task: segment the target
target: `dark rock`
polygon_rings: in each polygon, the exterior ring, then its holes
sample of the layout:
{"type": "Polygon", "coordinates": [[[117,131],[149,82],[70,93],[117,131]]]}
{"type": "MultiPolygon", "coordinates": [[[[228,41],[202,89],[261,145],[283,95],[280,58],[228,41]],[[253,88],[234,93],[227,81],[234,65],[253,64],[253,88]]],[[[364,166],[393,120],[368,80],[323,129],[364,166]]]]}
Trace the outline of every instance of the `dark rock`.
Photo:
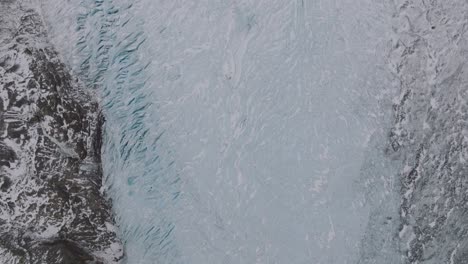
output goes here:
{"type": "Polygon", "coordinates": [[[465,107],[467,98],[468,68],[464,59],[467,39],[454,41],[454,37],[444,32],[458,32],[467,26],[465,10],[468,6],[467,1],[431,1],[425,2],[409,0],[404,2],[409,8],[403,8],[396,12],[395,18],[412,26],[407,28],[395,26],[398,42],[405,45],[395,47],[393,53],[396,77],[401,83],[400,100],[394,106],[394,124],[391,130],[389,144],[402,163],[402,169],[399,175],[401,185],[400,226],[395,235],[399,241],[404,263],[468,263],[468,218],[465,212],[468,212],[468,159],[468,142],[466,135],[468,128],[468,112],[465,107]],[[428,31],[431,22],[443,21],[449,17],[450,21],[439,26],[437,31],[428,31]],[[420,20],[418,14],[425,14],[426,19],[420,20]]]}
{"type": "Polygon", "coordinates": [[[102,126],[104,121],[97,103],[71,75],[52,46],[47,42],[45,30],[39,14],[21,1],[2,1],[0,3],[0,20],[2,27],[11,26],[11,30],[0,31],[0,190],[0,263],[46,263],[50,264],[67,263],[119,263],[123,254],[122,244],[115,233],[111,205],[101,192],[102,174],[100,151],[102,143],[102,126]]]}

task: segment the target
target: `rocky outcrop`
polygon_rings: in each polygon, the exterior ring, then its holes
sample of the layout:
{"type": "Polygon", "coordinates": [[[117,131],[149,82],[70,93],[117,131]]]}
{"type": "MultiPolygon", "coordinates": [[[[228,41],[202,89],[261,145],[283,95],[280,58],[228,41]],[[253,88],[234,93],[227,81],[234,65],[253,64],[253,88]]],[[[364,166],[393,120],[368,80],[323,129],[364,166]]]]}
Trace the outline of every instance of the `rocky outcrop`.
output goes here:
{"type": "Polygon", "coordinates": [[[400,173],[402,201],[400,211],[401,225],[396,235],[399,241],[404,263],[455,263],[459,264],[468,263],[468,104],[468,69],[465,56],[468,45],[468,38],[466,31],[468,24],[467,15],[468,5],[467,1],[417,1],[395,1],[395,38],[390,59],[392,68],[401,87],[401,95],[394,103],[395,117],[395,124],[390,134],[389,155],[404,162],[400,173]]]}
{"type": "Polygon", "coordinates": [[[102,117],[99,112],[99,107],[94,97],[83,89],[78,81],[72,77],[54,49],[47,41],[47,36],[40,15],[26,1],[0,0],[0,263],[118,263],[123,255],[122,245],[116,235],[110,204],[104,197],[101,189],[102,173],[100,157],[102,117]]]}

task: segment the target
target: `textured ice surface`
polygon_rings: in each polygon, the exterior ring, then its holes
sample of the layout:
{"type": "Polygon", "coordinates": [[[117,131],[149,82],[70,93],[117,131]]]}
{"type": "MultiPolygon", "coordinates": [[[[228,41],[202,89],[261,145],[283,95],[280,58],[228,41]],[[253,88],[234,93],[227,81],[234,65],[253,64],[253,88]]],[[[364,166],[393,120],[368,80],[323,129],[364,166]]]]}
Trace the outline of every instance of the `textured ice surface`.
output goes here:
{"type": "Polygon", "coordinates": [[[54,1],[42,0],[44,17],[49,21],[51,36],[75,71],[90,85],[97,87],[101,95],[107,121],[103,162],[107,185],[117,216],[121,234],[126,242],[127,263],[350,263],[374,261],[378,252],[382,263],[397,263],[399,257],[394,248],[393,234],[397,227],[399,201],[393,164],[384,155],[385,136],[391,120],[391,101],[399,85],[389,73],[386,59],[390,50],[392,35],[391,20],[396,8],[385,0],[357,0],[291,1],[281,0],[247,1],[163,1],[145,0],[133,1],[85,0],[58,4],[54,1]]]}

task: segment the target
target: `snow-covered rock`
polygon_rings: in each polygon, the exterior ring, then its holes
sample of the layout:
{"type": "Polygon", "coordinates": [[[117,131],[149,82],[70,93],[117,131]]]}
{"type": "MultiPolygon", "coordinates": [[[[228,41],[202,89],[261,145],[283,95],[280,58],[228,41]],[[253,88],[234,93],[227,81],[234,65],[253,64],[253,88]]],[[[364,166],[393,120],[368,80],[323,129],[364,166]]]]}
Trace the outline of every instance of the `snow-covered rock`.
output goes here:
{"type": "Polygon", "coordinates": [[[33,6],[24,1],[0,1],[0,263],[45,263],[49,264],[64,263],[118,263],[123,255],[122,245],[116,235],[110,204],[101,191],[102,176],[101,159],[101,139],[103,119],[96,101],[68,71],[47,39],[47,35],[40,16],[33,6]]]}

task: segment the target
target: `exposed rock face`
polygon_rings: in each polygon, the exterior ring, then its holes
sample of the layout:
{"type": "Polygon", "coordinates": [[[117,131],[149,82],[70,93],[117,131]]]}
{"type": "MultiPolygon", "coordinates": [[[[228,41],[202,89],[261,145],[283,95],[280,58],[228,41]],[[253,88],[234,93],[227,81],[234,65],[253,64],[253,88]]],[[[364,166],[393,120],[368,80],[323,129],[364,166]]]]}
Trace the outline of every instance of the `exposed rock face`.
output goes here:
{"type": "Polygon", "coordinates": [[[396,1],[395,27],[396,37],[391,57],[395,74],[401,85],[401,96],[395,104],[395,124],[390,136],[389,154],[402,159],[404,164],[401,174],[401,187],[402,202],[400,213],[402,223],[399,232],[400,248],[404,257],[404,263],[455,263],[459,264],[468,263],[468,104],[468,71],[466,60],[468,37],[466,33],[468,2],[460,0],[452,1],[408,1],[396,1]]]}
{"type": "Polygon", "coordinates": [[[0,263],[118,263],[123,254],[122,246],[116,235],[109,203],[103,196],[101,189],[102,174],[100,160],[102,118],[95,99],[83,90],[78,81],[74,80],[49,43],[39,14],[24,1],[0,0],[0,263]]]}

